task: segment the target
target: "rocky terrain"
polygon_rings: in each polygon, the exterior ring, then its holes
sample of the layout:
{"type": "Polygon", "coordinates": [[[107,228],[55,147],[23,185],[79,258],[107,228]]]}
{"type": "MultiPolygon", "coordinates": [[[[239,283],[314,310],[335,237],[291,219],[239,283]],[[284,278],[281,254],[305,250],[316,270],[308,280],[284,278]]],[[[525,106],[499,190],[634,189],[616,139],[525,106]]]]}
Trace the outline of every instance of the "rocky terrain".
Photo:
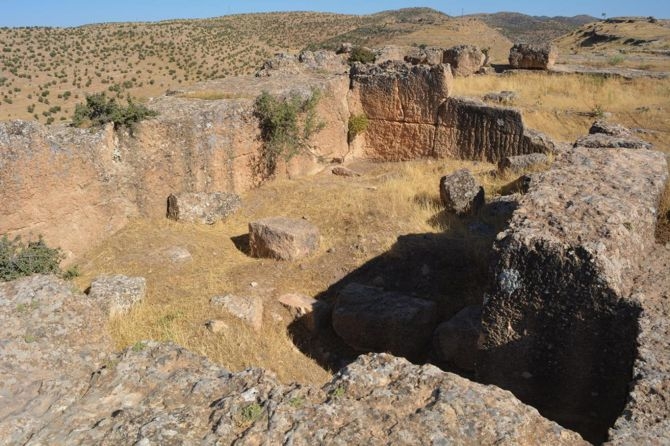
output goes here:
{"type": "MultiPolygon", "coordinates": [[[[171,220],[167,225],[216,234],[218,243],[232,243],[261,280],[249,280],[241,267],[225,278],[197,284],[200,298],[182,304],[203,309],[188,325],[203,339],[262,337],[278,327],[290,330],[297,348],[337,372],[325,385],[283,383],[270,371],[253,367],[236,373],[178,345],[170,324],[184,315],[184,309],[158,316],[164,335],[140,340],[117,353],[107,332],[125,318],[142,325],[138,309],[156,292],[144,277],[98,274],[84,294],[57,277],[36,275],[0,284],[0,350],[5,361],[0,365],[0,438],[11,444],[314,444],[357,444],[381,441],[391,444],[455,443],[460,444],[662,444],[667,442],[670,352],[667,341],[669,241],[658,237],[659,220],[668,219],[668,158],[628,129],[600,119],[587,136],[565,145],[525,126],[520,109],[454,96],[456,78],[472,74],[455,69],[456,60],[482,74],[484,61],[475,50],[387,47],[378,50],[376,64],[346,64],[347,52],[312,51],[275,56],[256,75],[219,80],[172,91],[147,103],[161,114],[130,129],[80,129],[21,121],[0,122],[0,233],[26,235],[38,231],[76,260],[137,221],[171,220]],[[272,280],[293,268],[320,277],[334,272],[324,266],[374,244],[358,234],[351,249],[340,253],[331,224],[347,230],[356,209],[348,208],[320,227],[306,215],[267,215],[248,221],[248,233],[223,240],[220,233],[234,215],[262,202],[247,202],[238,195],[265,188],[276,197],[283,193],[277,180],[327,176],[349,194],[377,192],[368,163],[419,160],[436,163],[431,194],[410,193],[407,198],[437,212],[429,218],[438,232],[399,235],[388,252],[335,275],[322,293],[285,293],[272,280]],[[320,96],[316,111],[324,126],[297,157],[279,162],[275,173],[263,166],[264,141],[255,102],[261,90],[280,98],[320,96]],[[445,169],[454,158],[486,173],[445,169]],[[366,129],[353,134],[350,118],[365,116],[366,129]],[[225,280],[243,281],[250,294],[241,294],[225,280]],[[482,177],[498,184],[493,197],[482,177]],[[464,277],[478,282],[463,291],[464,277]],[[455,67],[442,63],[448,55],[455,67]]],[[[148,254],[139,262],[148,271],[165,268],[177,283],[194,257],[188,249],[177,244],[148,254]]],[[[393,226],[394,197],[377,194],[373,199],[387,204],[384,226],[393,226]]],[[[548,69],[551,47],[529,58],[542,64],[523,68],[548,69]]],[[[226,262],[208,245],[207,262],[226,262]]],[[[296,192],[293,204],[310,202],[296,192]]],[[[177,289],[163,300],[180,299],[177,289]]],[[[414,23],[401,15],[397,23],[414,23]]]]}

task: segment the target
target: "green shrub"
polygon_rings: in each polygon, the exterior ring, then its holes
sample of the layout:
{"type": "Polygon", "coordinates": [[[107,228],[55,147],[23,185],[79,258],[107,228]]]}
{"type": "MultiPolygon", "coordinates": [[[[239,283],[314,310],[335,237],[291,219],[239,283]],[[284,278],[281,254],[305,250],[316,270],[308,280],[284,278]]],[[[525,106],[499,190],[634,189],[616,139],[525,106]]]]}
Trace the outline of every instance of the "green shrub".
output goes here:
{"type": "Polygon", "coordinates": [[[612,56],[608,61],[609,64],[613,66],[619,65],[624,62],[625,59],[624,56],[619,54],[619,55],[612,56]]]}
{"type": "Polygon", "coordinates": [[[60,274],[61,272],[59,265],[64,256],[62,252],[59,248],[52,248],[48,247],[41,236],[35,241],[30,241],[25,245],[18,236],[11,241],[5,234],[0,240],[0,281],[9,281],[17,278],[34,274],[60,274]]]}
{"type": "Polygon", "coordinates": [[[353,141],[356,136],[366,131],[369,125],[369,121],[367,115],[363,114],[356,115],[350,115],[348,122],[348,138],[349,142],[353,141]]]}
{"type": "Polygon", "coordinates": [[[374,63],[376,58],[374,52],[364,47],[359,46],[355,46],[352,50],[349,57],[349,63],[359,62],[364,63],[374,63]]]}
{"type": "Polygon", "coordinates": [[[280,157],[287,161],[302,151],[311,149],[309,141],[311,137],[322,129],[326,125],[317,118],[316,107],[320,98],[320,91],[312,90],[310,96],[306,98],[295,92],[290,94],[288,98],[282,100],[265,91],[256,99],[254,107],[254,115],[258,118],[261,132],[261,139],[263,143],[261,155],[261,175],[268,177],[274,175],[280,157]]]}
{"type": "Polygon", "coordinates": [[[79,127],[88,126],[101,126],[111,122],[116,130],[121,127],[132,129],[133,125],[138,122],[157,115],[157,112],[149,109],[142,105],[135,103],[129,96],[127,99],[127,107],[120,106],[114,98],[108,98],[104,92],[91,95],[86,95],[86,103],[76,105],[72,121],[73,126],[79,127]]]}

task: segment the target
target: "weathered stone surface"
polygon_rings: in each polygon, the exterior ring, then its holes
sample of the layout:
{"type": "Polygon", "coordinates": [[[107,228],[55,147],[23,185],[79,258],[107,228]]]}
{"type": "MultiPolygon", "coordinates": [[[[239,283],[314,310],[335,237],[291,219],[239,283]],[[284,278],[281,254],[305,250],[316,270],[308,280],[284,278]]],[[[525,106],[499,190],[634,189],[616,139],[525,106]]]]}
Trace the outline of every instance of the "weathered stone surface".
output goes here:
{"type": "Polygon", "coordinates": [[[442,48],[430,47],[423,48],[413,47],[407,53],[404,57],[404,61],[415,65],[419,64],[436,65],[443,63],[443,55],[444,51],[442,48]]]}
{"type": "Polygon", "coordinates": [[[628,400],[623,412],[609,432],[608,444],[620,446],[635,444],[663,444],[668,442],[670,430],[670,343],[670,280],[670,249],[657,244],[642,263],[640,276],[636,278],[636,296],[643,310],[639,319],[639,332],[637,338],[637,354],[634,365],[628,400]]]}
{"type": "Polygon", "coordinates": [[[610,135],[601,133],[596,133],[584,136],[577,139],[574,144],[575,147],[602,148],[616,148],[639,149],[652,149],[652,144],[634,136],[623,137],[610,135]]]}
{"type": "Polygon", "coordinates": [[[320,234],[318,228],[306,220],[283,217],[270,217],[249,223],[249,239],[250,255],[257,257],[267,257],[282,260],[295,260],[312,254],[318,249],[320,241],[320,234]]]}
{"type": "Polygon", "coordinates": [[[633,136],[631,131],[627,128],[620,124],[612,123],[602,119],[595,121],[592,125],[589,130],[589,134],[604,134],[617,137],[623,138],[627,138],[633,136]]]}
{"type": "Polygon", "coordinates": [[[361,175],[360,173],[348,168],[341,166],[336,166],[331,169],[331,171],[334,175],[348,177],[357,177],[361,175]]]}
{"type": "Polygon", "coordinates": [[[520,112],[512,108],[490,106],[480,101],[461,98],[449,98],[439,110],[439,121],[435,135],[434,152],[436,156],[452,156],[463,159],[478,160],[485,160],[491,162],[497,162],[504,157],[532,153],[546,153],[554,151],[555,145],[549,138],[542,134],[528,129],[524,125],[520,112]]]}
{"type": "Polygon", "coordinates": [[[485,199],[483,187],[479,184],[469,170],[465,169],[461,169],[451,174],[442,177],[439,184],[440,196],[442,203],[448,212],[452,212],[460,216],[474,214],[484,205],[485,199]]]}
{"type": "Polygon", "coordinates": [[[146,294],[146,279],[143,277],[130,277],[122,275],[103,275],[95,278],[92,282],[90,287],[89,296],[94,301],[111,317],[117,315],[122,315],[128,313],[133,306],[141,302],[144,298],[146,294]]]}
{"type": "Polygon", "coordinates": [[[319,70],[336,74],[346,73],[348,70],[347,57],[335,52],[324,50],[316,51],[304,51],[297,55],[282,53],[278,53],[272,58],[264,62],[263,66],[254,74],[258,77],[276,76],[279,74],[299,74],[307,70],[319,70]]]}
{"type": "Polygon", "coordinates": [[[509,63],[512,68],[531,69],[539,69],[546,70],[552,68],[557,58],[557,52],[555,47],[549,44],[543,45],[538,45],[519,43],[513,46],[510,50],[509,59],[509,63]]]}
{"type": "Polygon", "coordinates": [[[333,308],[332,322],[335,332],[352,348],[362,351],[383,351],[413,359],[420,358],[428,347],[437,322],[436,306],[434,302],[412,297],[396,292],[385,291],[381,289],[355,283],[351,283],[339,292],[333,308]]]}
{"type": "Polygon", "coordinates": [[[472,45],[458,45],[444,51],[443,58],[443,63],[450,65],[454,76],[466,77],[476,73],[482,68],[486,60],[485,54],[478,48],[472,45]]]}
{"type": "Polygon", "coordinates": [[[211,193],[201,192],[199,193],[184,193],[172,194],[168,197],[167,204],[167,217],[177,221],[206,224],[212,224],[223,220],[237,211],[241,206],[241,199],[237,194],[224,192],[215,192],[211,193]]]}
{"type": "Polygon", "coordinates": [[[278,302],[288,309],[294,318],[300,321],[310,331],[315,332],[328,326],[330,322],[330,316],[332,309],[331,305],[323,301],[320,301],[304,295],[296,293],[288,293],[282,295],[278,298],[278,302]]]}
{"type": "Polygon", "coordinates": [[[106,362],[112,344],[103,331],[106,317],[95,302],[80,293],[74,293],[71,285],[53,276],[38,275],[0,284],[0,380],[0,442],[8,445],[40,443],[31,438],[38,432],[54,424],[63,428],[57,420],[62,414],[63,410],[81,398],[89,388],[91,375],[106,362]]]}
{"type": "Polygon", "coordinates": [[[494,92],[488,93],[483,96],[483,101],[494,102],[504,105],[509,105],[513,103],[518,97],[517,93],[513,91],[509,91],[505,90],[506,91],[494,92]]]}
{"type": "Polygon", "coordinates": [[[468,306],[447,321],[439,325],[434,334],[434,350],[438,359],[450,363],[463,370],[468,371],[474,371],[477,357],[477,345],[481,332],[481,306],[468,306]]]}
{"type": "Polygon", "coordinates": [[[431,366],[416,366],[402,359],[383,354],[362,356],[343,370],[322,389],[307,386],[279,384],[272,374],[256,368],[232,374],[202,358],[172,344],[145,342],[142,348],[129,349],[85,381],[87,391],[72,403],[58,408],[59,416],[40,429],[25,429],[28,444],[108,445],[129,444],[371,444],[383,439],[390,444],[407,445],[452,442],[459,444],[494,444],[529,446],[538,444],[569,445],[585,444],[578,435],[542,418],[536,410],[521,403],[510,393],[494,387],[477,384],[431,366]]]}
{"type": "Polygon", "coordinates": [[[210,299],[210,304],[225,309],[228,313],[250,325],[257,332],[261,330],[263,321],[263,303],[261,297],[249,296],[238,296],[230,294],[220,296],[215,296],[210,299]]]}
{"type": "Polygon", "coordinates": [[[281,97],[292,91],[307,94],[316,88],[322,93],[316,111],[326,127],[313,137],[311,144],[315,155],[304,154],[278,166],[277,176],[295,176],[314,173],[323,169],[318,156],[328,159],[344,156],[349,150],[347,135],[349,77],[306,69],[295,75],[278,74],[270,77],[242,76],[210,81],[187,87],[179,94],[154,98],[146,104],[160,113],[156,118],[138,123],[132,137],[124,131],[115,131],[111,125],[102,130],[78,129],[63,125],[44,126],[36,122],[14,121],[0,122],[0,199],[4,204],[0,211],[0,234],[20,235],[43,234],[48,245],[61,246],[72,260],[123,227],[132,217],[165,217],[167,195],[176,191],[192,192],[217,191],[240,193],[260,184],[265,179],[257,173],[260,146],[258,121],[253,112],[254,100],[262,90],[281,97]],[[191,98],[214,92],[224,99],[204,100],[191,98]]]}
{"type": "Polygon", "coordinates": [[[498,167],[499,171],[505,171],[505,170],[516,173],[519,173],[527,171],[531,169],[536,169],[548,165],[550,161],[548,156],[543,153],[535,153],[531,154],[505,157],[498,162],[498,167]]]}
{"type": "Polygon", "coordinates": [[[543,414],[583,433],[592,441],[602,441],[606,430],[620,414],[626,400],[635,354],[640,304],[634,293],[634,281],[640,262],[653,247],[659,199],[667,181],[667,166],[664,154],[644,150],[634,151],[578,148],[564,154],[549,171],[536,175],[527,194],[523,196],[507,231],[498,235],[493,291],[484,307],[482,321],[485,337],[477,371],[480,379],[513,391],[522,400],[537,407],[543,414]]]}
{"type": "Polygon", "coordinates": [[[191,253],[185,247],[179,246],[172,246],[161,250],[160,254],[165,257],[171,262],[175,264],[180,264],[189,262],[193,260],[191,253]]]}
{"type": "Polygon", "coordinates": [[[218,319],[212,319],[214,320],[209,320],[205,323],[205,327],[211,332],[216,334],[221,333],[229,329],[228,323],[227,325],[225,321],[218,319]]]}
{"type": "Polygon", "coordinates": [[[374,121],[378,120],[425,124],[437,122],[437,109],[449,95],[452,89],[453,78],[448,67],[444,65],[429,66],[423,65],[412,65],[401,62],[390,61],[377,65],[356,64],[351,68],[352,95],[360,101],[360,106],[371,122],[367,132],[373,130],[374,121]]]}

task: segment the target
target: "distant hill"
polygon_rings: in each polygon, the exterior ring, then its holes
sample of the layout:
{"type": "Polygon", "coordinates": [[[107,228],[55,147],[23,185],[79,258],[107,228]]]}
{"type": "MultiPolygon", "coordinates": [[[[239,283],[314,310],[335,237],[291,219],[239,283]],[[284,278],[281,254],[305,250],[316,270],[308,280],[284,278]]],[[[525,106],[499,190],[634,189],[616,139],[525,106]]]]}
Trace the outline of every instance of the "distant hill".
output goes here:
{"type": "Polygon", "coordinates": [[[638,52],[670,54],[670,20],[658,20],[652,17],[617,17],[586,24],[561,37],[555,41],[561,51],[575,53],[598,51],[602,52],[638,52]]]}
{"type": "Polygon", "coordinates": [[[554,17],[540,16],[531,16],[523,14],[511,12],[500,12],[492,14],[476,14],[468,16],[481,20],[490,27],[499,31],[513,42],[527,42],[550,41],[574,30],[585,24],[600,20],[594,17],[586,15],[580,15],[572,17],[568,17],[558,16],[554,17]]]}
{"type": "Polygon", "coordinates": [[[254,73],[264,61],[277,52],[297,52],[306,48],[332,48],[344,41],[372,46],[381,46],[390,44],[450,46],[463,43],[470,43],[489,48],[493,58],[506,59],[511,41],[479,20],[471,18],[453,18],[429,8],[410,8],[361,16],[311,12],[244,14],[205,19],[136,23],[108,23],[69,28],[34,27],[14,28],[0,28],[0,119],[34,119],[48,123],[69,119],[76,104],[82,102],[86,94],[105,91],[111,96],[124,98],[128,95],[145,98],[200,81],[254,73]]]}

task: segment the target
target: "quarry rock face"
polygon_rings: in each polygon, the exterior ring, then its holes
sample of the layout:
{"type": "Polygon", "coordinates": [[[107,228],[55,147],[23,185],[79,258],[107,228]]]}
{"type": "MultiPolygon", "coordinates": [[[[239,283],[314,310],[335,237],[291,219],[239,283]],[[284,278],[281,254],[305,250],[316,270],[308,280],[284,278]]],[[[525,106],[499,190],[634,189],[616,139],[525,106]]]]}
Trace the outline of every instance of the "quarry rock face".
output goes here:
{"type": "Polygon", "coordinates": [[[509,63],[512,68],[531,69],[537,69],[546,70],[551,68],[555,63],[558,55],[555,47],[549,44],[544,45],[540,45],[521,43],[516,43],[510,50],[509,59],[509,63]]]}
{"type": "MultiPolygon", "coordinates": [[[[642,313],[655,319],[655,312],[636,292],[636,278],[641,264],[653,248],[659,201],[669,176],[664,154],[645,150],[631,151],[577,148],[562,155],[548,171],[535,175],[528,191],[521,199],[507,230],[498,235],[495,247],[497,258],[492,279],[492,292],[484,305],[482,323],[484,336],[477,371],[479,379],[510,390],[523,401],[531,404],[546,416],[583,433],[592,441],[604,441],[603,435],[624,409],[637,351],[639,322],[642,313]]],[[[668,356],[667,345],[660,355],[668,356]]],[[[643,343],[638,349],[647,351],[643,343]]]]}
{"type": "Polygon", "coordinates": [[[448,212],[452,212],[460,216],[469,215],[475,213],[484,205],[485,199],[483,187],[478,183],[472,173],[466,169],[461,169],[449,175],[442,177],[439,184],[440,196],[442,203],[448,212]]]}
{"type": "Polygon", "coordinates": [[[311,255],[318,249],[320,242],[320,234],[318,228],[311,223],[303,219],[296,219],[284,217],[270,217],[249,223],[249,242],[250,254],[255,257],[265,257],[283,260],[296,260],[311,255]]]}
{"type": "Polygon", "coordinates": [[[348,345],[357,350],[367,352],[371,351],[376,352],[383,351],[409,358],[420,358],[427,349],[437,322],[436,306],[434,302],[355,283],[351,283],[339,292],[333,308],[332,321],[334,330],[348,345]]]}
{"type": "Polygon", "coordinates": [[[241,206],[241,200],[239,195],[233,193],[219,192],[208,193],[202,192],[197,193],[186,193],[170,194],[167,200],[167,217],[177,221],[205,224],[213,224],[226,218],[238,210],[241,206]]]}
{"type": "MultiPolygon", "coordinates": [[[[306,95],[316,88],[322,93],[316,112],[327,126],[312,138],[312,147],[323,158],[343,157],[348,151],[347,133],[349,77],[306,69],[295,75],[278,74],[268,77],[242,77],[211,81],[188,88],[178,94],[151,99],[147,105],[160,113],[157,117],[138,124],[131,135],[123,130],[114,131],[112,124],[102,129],[78,129],[63,125],[45,126],[36,122],[10,121],[0,123],[0,197],[5,205],[0,211],[0,234],[34,236],[42,234],[49,245],[62,247],[71,260],[126,225],[129,219],[136,217],[162,218],[166,212],[166,199],[170,194],[208,192],[214,191],[240,193],[260,184],[267,179],[258,175],[260,146],[258,121],[253,112],[254,99],[264,90],[279,96],[295,91],[306,95]],[[198,94],[217,92],[223,99],[200,100],[198,94]]],[[[279,166],[277,176],[298,176],[316,172],[320,167],[317,155],[304,153],[279,166]]]]}
{"type": "Polygon", "coordinates": [[[485,63],[486,59],[486,55],[478,48],[472,45],[459,45],[445,50],[443,54],[443,63],[449,64],[452,70],[452,74],[455,76],[467,77],[476,73],[480,70],[485,63]]]}
{"type": "Polygon", "coordinates": [[[92,282],[90,287],[89,298],[98,303],[108,316],[122,315],[128,313],[133,306],[141,302],[144,298],[146,294],[146,279],[143,277],[130,277],[122,275],[106,275],[96,277],[92,282]]]}

